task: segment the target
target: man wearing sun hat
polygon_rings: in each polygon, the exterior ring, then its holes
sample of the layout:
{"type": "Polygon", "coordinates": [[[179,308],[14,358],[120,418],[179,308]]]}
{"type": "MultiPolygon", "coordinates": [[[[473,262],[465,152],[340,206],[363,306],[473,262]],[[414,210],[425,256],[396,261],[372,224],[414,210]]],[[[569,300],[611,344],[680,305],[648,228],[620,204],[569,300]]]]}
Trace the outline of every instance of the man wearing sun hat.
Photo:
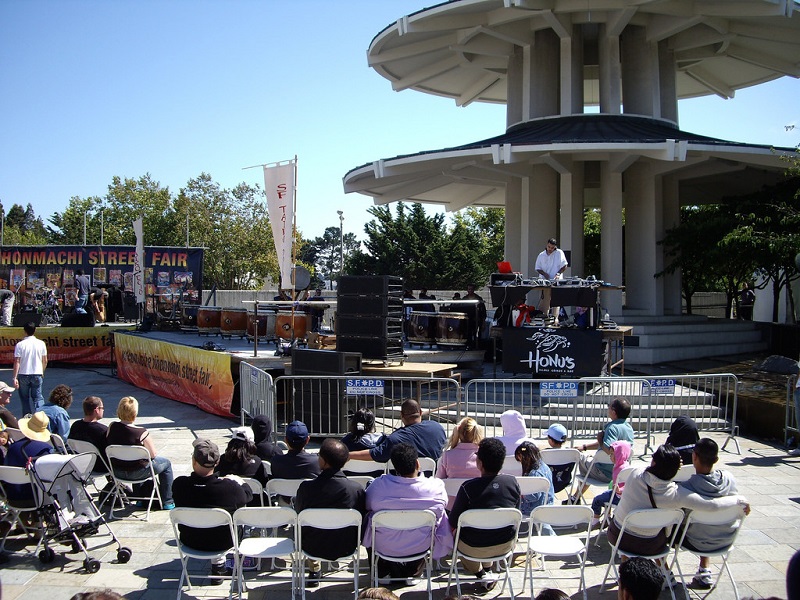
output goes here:
{"type": "Polygon", "coordinates": [[[2,421],[6,427],[19,428],[17,419],[7,408],[15,388],[0,380],[0,421],[2,421]]]}
{"type": "MultiPolygon", "coordinates": [[[[222,508],[232,514],[235,510],[248,504],[252,499],[252,491],[243,479],[235,475],[219,476],[214,470],[220,459],[220,451],[215,443],[206,439],[197,439],[193,442],[192,465],[192,474],[175,478],[172,489],[174,502],[177,507],[210,508],[222,508]]],[[[228,527],[224,526],[208,529],[196,529],[179,524],[180,541],[195,550],[208,551],[225,551],[233,545],[228,527]]],[[[219,558],[212,562],[211,575],[217,577],[230,576],[231,572],[225,568],[224,558],[219,558]]],[[[213,579],[215,585],[223,582],[219,579],[213,579]]]]}
{"type": "Polygon", "coordinates": [[[289,451],[282,455],[277,455],[272,458],[271,465],[272,478],[297,479],[309,479],[317,477],[321,473],[317,455],[306,453],[305,448],[310,439],[309,431],[304,423],[300,421],[293,421],[286,427],[285,438],[286,442],[289,447],[289,451]]]}

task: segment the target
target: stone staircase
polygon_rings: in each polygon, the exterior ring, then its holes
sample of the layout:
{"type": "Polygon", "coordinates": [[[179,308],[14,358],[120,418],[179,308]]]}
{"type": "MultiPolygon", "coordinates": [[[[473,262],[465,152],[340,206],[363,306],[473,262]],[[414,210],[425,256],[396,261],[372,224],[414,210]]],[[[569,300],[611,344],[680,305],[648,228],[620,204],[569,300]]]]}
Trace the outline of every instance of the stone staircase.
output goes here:
{"type": "Polygon", "coordinates": [[[655,317],[624,313],[623,316],[615,319],[618,324],[633,326],[633,335],[625,337],[625,361],[627,365],[648,365],[690,359],[761,352],[769,349],[757,322],[712,318],[694,315],[655,317]]]}

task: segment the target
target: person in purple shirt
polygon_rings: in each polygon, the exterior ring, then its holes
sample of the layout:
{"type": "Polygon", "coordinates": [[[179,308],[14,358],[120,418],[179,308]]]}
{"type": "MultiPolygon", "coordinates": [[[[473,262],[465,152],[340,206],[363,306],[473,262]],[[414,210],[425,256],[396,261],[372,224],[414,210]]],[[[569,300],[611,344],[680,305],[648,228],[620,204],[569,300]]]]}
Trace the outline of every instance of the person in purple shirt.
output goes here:
{"type": "MultiPolygon", "coordinates": [[[[385,474],[372,482],[366,491],[366,506],[368,513],[363,545],[370,549],[373,544],[371,525],[372,515],[382,510],[429,509],[437,516],[437,523],[433,553],[435,559],[448,556],[452,549],[453,540],[445,509],[448,499],[444,483],[440,479],[421,477],[417,450],[410,444],[400,443],[392,448],[391,459],[397,475],[385,474]]],[[[429,543],[429,532],[425,530],[395,531],[382,531],[376,531],[378,543],[383,553],[398,557],[410,556],[423,551],[429,543]]],[[[378,560],[378,578],[409,578],[421,574],[423,561],[394,562],[378,560]]]]}

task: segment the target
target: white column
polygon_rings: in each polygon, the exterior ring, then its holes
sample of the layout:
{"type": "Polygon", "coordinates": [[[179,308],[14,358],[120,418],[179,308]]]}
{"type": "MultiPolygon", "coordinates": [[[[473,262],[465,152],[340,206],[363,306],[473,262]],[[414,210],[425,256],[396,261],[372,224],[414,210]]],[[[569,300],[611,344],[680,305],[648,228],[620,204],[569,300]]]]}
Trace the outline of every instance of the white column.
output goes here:
{"type": "Polygon", "coordinates": [[[535,258],[545,247],[547,239],[558,236],[558,210],[559,206],[558,189],[558,174],[548,166],[540,165],[533,165],[529,182],[528,196],[531,209],[527,223],[529,235],[527,246],[522,246],[527,249],[528,259],[528,268],[523,270],[523,273],[534,274],[535,258]]]}
{"type": "Polygon", "coordinates": [[[522,225],[521,207],[522,205],[522,187],[521,180],[517,178],[511,178],[506,187],[505,210],[505,259],[511,262],[515,269],[521,264],[523,256],[521,239],[522,225]]]}
{"type": "Polygon", "coordinates": [[[669,46],[669,42],[665,40],[658,44],[658,63],[660,87],[660,117],[678,123],[677,85],[676,81],[677,65],[675,59],[674,52],[669,46]]]}
{"type": "MultiPolygon", "coordinates": [[[[610,169],[607,161],[600,163],[601,213],[601,276],[604,281],[618,285],[623,283],[622,274],[623,247],[622,224],[622,175],[610,169]]],[[[601,295],[602,307],[609,312],[611,316],[622,316],[622,293],[606,292],[601,295]]]]}
{"type": "Polygon", "coordinates": [[[606,25],[599,25],[598,51],[599,57],[599,80],[600,112],[606,114],[620,114],[621,106],[621,74],[619,36],[607,36],[606,25]]]}
{"type": "Polygon", "coordinates": [[[639,160],[625,171],[625,207],[626,225],[625,229],[626,275],[626,308],[653,315],[661,314],[662,304],[657,296],[657,284],[654,275],[657,271],[656,256],[656,246],[659,232],[657,227],[655,186],[651,165],[639,160]]]}
{"type": "Polygon", "coordinates": [[[560,67],[560,40],[553,30],[546,29],[537,31],[534,35],[534,43],[531,47],[531,57],[529,65],[530,85],[530,105],[529,110],[530,118],[559,115],[560,67]]]}
{"type": "Polygon", "coordinates": [[[644,27],[628,25],[620,37],[620,50],[621,56],[623,112],[629,114],[652,116],[660,115],[659,101],[660,94],[657,47],[646,40],[646,31],[644,27]]]}
{"type": "Polygon", "coordinates": [[[513,51],[509,58],[507,76],[507,128],[523,120],[523,80],[524,58],[525,52],[523,48],[519,46],[515,46],[513,51]]]}
{"type": "MultiPolygon", "coordinates": [[[[680,224],[680,205],[677,179],[672,177],[662,177],[663,226],[664,232],[680,224]]],[[[677,272],[663,276],[664,315],[682,315],[681,273],[678,269],[677,272]]],[[[662,270],[665,263],[663,246],[660,246],[662,266],[658,269],[662,270]]]]}

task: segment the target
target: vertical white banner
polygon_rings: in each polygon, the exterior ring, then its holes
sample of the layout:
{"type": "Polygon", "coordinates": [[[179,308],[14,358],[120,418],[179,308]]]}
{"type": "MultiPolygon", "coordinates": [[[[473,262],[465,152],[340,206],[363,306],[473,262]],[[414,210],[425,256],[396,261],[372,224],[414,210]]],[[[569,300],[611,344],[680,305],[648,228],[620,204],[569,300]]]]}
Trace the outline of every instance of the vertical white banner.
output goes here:
{"type": "Polygon", "coordinates": [[[294,160],[287,164],[272,166],[263,166],[268,211],[281,275],[281,289],[291,289],[293,227],[294,217],[295,180],[296,162],[294,160]]]}
{"type": "Polygon", "coordinates": [[[145,303],[144,271],[145,255],[144,249],[143,228],[143,223],[141,217],[133,222],[133,226],[136,239],[136,247],[133,274],[133,291],[137,303],[145,303]]]}

